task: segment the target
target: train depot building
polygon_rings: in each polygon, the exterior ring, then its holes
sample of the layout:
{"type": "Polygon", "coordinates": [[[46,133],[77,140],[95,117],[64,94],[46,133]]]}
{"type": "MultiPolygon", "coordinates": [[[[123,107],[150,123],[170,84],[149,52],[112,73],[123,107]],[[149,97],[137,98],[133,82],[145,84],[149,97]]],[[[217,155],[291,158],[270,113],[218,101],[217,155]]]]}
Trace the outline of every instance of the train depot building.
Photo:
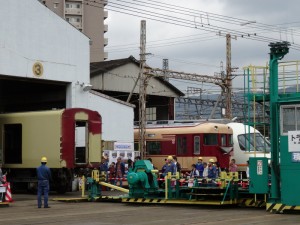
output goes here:
{"type": "MultiPolygon", "coordinates": [[[[130,103],[135,105],[134,121],[139,121],[139,87],[140,83],[138,79],[140,71],[140,62],[130,55],[128,58],[119,59],[107,61],[91,63],[91,83],[94,89],[102,93],[121,100],[130,102],[130,103]],[[129,98],[127,97],[131,94],[133,95],[129,98]]],[[[146,108],[147,120],[157,121],[155,120],[175,120],[174,110],[175,98],[185,95],[182,92],[165,79],[163,77],[155,76],[153,77],[148,77],[146,108]]]]}
{"type": "MultiPolygon", "coordinates": [[[[30,180],[35,172],[34,168],[39,165],[41,156],[47,156],[50,168],[62,169],[66,167],[72,169],[79,165],[86,165],[100,162],[103,142],[114,143],[133,143],[133,129],[134,105],[123,102],[93,91],[90,82],[90,52],[90,39],[46,7],[37,0],[21,1],[2,1],[0,12],[1,21],[0,54],[0,93],[1,129],[7,129],[0,132],[8,135],[1,140],[0,162],[4,168],[21,170],[28,169],[25,173],[26,180],[30,180]],[[63,144],[63,129],[73,129],[66,132],[72,135],[63,144]],[[65,116],[72,120],[71,125],[65,122],[65,116]],[[63,150],[64,146],[69,145],[73,150],[63,150]],[[45,140],[53,140],[50,144],[45,140]],[[70,145],[70,141],[74,143],[70,145]]],[[[70,176],[69,171],[64,171],[63,180],[66,176],[70,176]]]]}

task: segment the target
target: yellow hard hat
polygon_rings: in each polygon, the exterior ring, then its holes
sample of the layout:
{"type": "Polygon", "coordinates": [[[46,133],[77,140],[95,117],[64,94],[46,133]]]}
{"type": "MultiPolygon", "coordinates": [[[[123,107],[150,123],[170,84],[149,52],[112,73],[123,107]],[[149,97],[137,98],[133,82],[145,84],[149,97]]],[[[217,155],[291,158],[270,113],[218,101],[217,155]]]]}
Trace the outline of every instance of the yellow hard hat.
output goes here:
{"type": "Polygon", "coordinates": [[[202,157],[198,157],[198,160],[203,160],[203,158],[202,157]]]}
{"type": "Polygon", "coordinates": [[[172,156],[168,156],[167,159],[169,160],[173,160],[173,157],[172,156]]]}
{"type": "Polygon", "coordinates": [[[47,163],[47,158],[46,157],[42,157],[41,160],[42,163],[47,163]]]}
{"type": "Polygon", "coordinates": [[[214,159],[209,159],[209,162],[214,163],[214,159]]]}

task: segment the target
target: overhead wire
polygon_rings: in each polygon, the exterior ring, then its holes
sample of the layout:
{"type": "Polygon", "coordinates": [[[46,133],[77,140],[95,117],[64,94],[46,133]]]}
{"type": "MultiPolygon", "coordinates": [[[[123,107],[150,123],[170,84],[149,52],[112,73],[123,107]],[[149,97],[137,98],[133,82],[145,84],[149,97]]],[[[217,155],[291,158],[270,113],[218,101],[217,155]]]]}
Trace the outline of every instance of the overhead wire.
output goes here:
{"type": "MultiPolygon", "coordinates": [[[[208,25],[200,24],[195,21],[188,20],[181,18],[168,15],[168,16],[160,13],[154,12],[147,10],[142,10],[135,7],[131,7],[124,5],[116,3],[110,1],[108,4],[113,8],[109,9],[113,11],[117,11],[120,13],[129,14],[135,16],[142,17],[157,21],[186,27],[198,29],[197,25],[201,27],[201,31],[202,30],[208,31],[216,33],[221,30],[222,32],[231,33],[232,35],[247,39],[265,42],[274,42],[279,41],[279,39],[257,35],[256,33],[252,34],[246,32],[238,31],[231,29],[217,26],[209,24],[208,25]],[[123,10],[131,12],[129,13],[123,10]],[[117,8],[118,10],[113,9],[117,8]],[[155,18],[152,17],[155,16],[155,18]]],[[[291,48],[296,50],[300,50],[300,45],[296,44],[292,44],[291,48]]],[[[85,0],[85,1],[102,5],[102,3],[95,1],[89,0],[85,0]]],[[[121,2],[126,2],[125,0],[121,2]]],[[[98,6],[93,5],[96,7],[98,6]]]]}

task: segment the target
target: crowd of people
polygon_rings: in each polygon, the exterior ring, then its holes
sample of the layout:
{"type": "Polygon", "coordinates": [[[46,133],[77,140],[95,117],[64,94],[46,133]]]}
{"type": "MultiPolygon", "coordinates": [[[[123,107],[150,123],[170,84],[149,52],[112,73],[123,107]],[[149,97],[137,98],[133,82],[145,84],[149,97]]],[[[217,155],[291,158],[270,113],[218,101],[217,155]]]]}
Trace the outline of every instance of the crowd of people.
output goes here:
{"type": "Polygon", "coordinates": [[[110,166],[108,162],[109,162],[108,157],[104,156],[103,156],[101,161],[100,163],[99,170],[101,174],[102,172],[106,174],[106,180],[112,184],[115,185],[119,185],[121,188],[123,185],[123,181],[125,177],[126,172],[131,171],[134,167],[134,165],[135,161],[142,159],[140,157],[140,156],[135,157],[135,160],[134,162],[130,159],[127,160],[127,166],[125,166],[125,162],[123,161],[121,157],[119,157],[117,158],[117,162],[111,162],[110,166]]]}
{"type": "MultiPolygon", "coordinates": [[[[177,160],[177,156],[169,156],[165,159],[165,163],[161,169],[161,178],[163,178],[169,173],[175,175],[178,171],[180,177],[197,178],[206,178],[215,179],[220,176],[221,170],[219,163],[210,158],[208,162],[204,162],[202,157],[198,157],[198,161],[194,164],[192,164],[192,170],[183,174],[181,164],[177,160]]],[[[127,164],[125,167],[125,163],[120,156],[117,158],[117,162],[112,162],[109,166],[107,161],[109,161],[107,157],[103,157],[99,167],[100,172],[104,172],[106,175],[106,180],[114,185],[118,185],[122,187],[124,178],[125,178],[126,172],[130,172],[134,167],[135,162],[141,159],[138,155],[134,161],[130,159],[127,160],[127,164]]],[[[235,162],[235,159],[231,159],[229,166],[229,172],[237,172],[238,167],[235,162]]],[[[147,159],[149,160],[153,166],[151,158],[147,159]]]]}
{"type": "MultiPolygon", "coordinates": [[[[217,161],[216,163],[214,159],[209,159],[209,162],[203,162],[203,158],[199,157],[197,162],[194,164],[192,164],[192,169],[191,171],[184,174],[184,176],[192,178],[209,178],[214,179],[220,176],[221,169],[219,164],[217,161]]],[[[181,166],[179,162],[177,162],[177,157],[175,156],[167,156],[169,157],[165,160],[166,162],[162,168],[162,177],[164,177],[167,173],[176,174],[176,172],[180,172],[178,173],[181,174],[181,166]]],[[[237,166],[235,162],[235,159],[231,159],[231,161],[229,165],[229,172],[237,172],[237,166]]]]}

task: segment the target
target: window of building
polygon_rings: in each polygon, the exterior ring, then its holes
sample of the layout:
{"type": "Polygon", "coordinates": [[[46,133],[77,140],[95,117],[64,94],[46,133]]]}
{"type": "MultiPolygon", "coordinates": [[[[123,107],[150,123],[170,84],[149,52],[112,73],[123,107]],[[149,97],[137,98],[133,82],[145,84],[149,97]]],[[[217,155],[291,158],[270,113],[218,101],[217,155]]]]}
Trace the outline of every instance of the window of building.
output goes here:
{"type": "Polygon", "coordinates": [[[66,17],[66,21],[69,22],[70,22],[70,18],[68,17],[66,17]]]}
{"type": "Polygon", "coordinates": [[[67,3],[66,6],[66,8],[72,8],[69,6],[71,5],[67,3]]]}
{"type": "Polygon", "coordinates": [[[76,4],[76,8],[80,9],[81,7],[81,5],[80,4],[76,4]]]}
{"type": "Polygon", "coordinates": [[[150,120],[155,121],[157,117],[156,112],[156,107],[149,107],[151,108],[146,108],[146,120],[150,121],[152,121],[150,120]]]}
{"type": "Polygon", "coordinates": [[[200,136],[194,136],[194,153],[195,155],[199,155],[200,153],[200,136]]]}
{"type": "Polygon", "coordinates": [[[183,136],[179,136],[178,138],[177,136],[177,155],[186,155],[187,153],[187,137],[183,136]]]}
{"type": "Polygon", "coordinates": [[[148,141],[146,144],[146,150],[149,155],[160,155],[161,153],[161,143],[158,141],[148,141]]]}
{"type": "Polygon", "coordinates": [[[54,8],[58,8],[59,3],[57,2],[54,3],[54,8]]]}
{"type": "Polygon", "coordinates": [[[300,105],[289,105],[287,106],[281,106],[281,134],[283,134],[287,135],[288,131],[293,131],[300,130],[300,105]]]}
{"type": "Polygon", "coordinates": [[[217,134],[204,134],[204,145],[218,145],[217,134]]]}

